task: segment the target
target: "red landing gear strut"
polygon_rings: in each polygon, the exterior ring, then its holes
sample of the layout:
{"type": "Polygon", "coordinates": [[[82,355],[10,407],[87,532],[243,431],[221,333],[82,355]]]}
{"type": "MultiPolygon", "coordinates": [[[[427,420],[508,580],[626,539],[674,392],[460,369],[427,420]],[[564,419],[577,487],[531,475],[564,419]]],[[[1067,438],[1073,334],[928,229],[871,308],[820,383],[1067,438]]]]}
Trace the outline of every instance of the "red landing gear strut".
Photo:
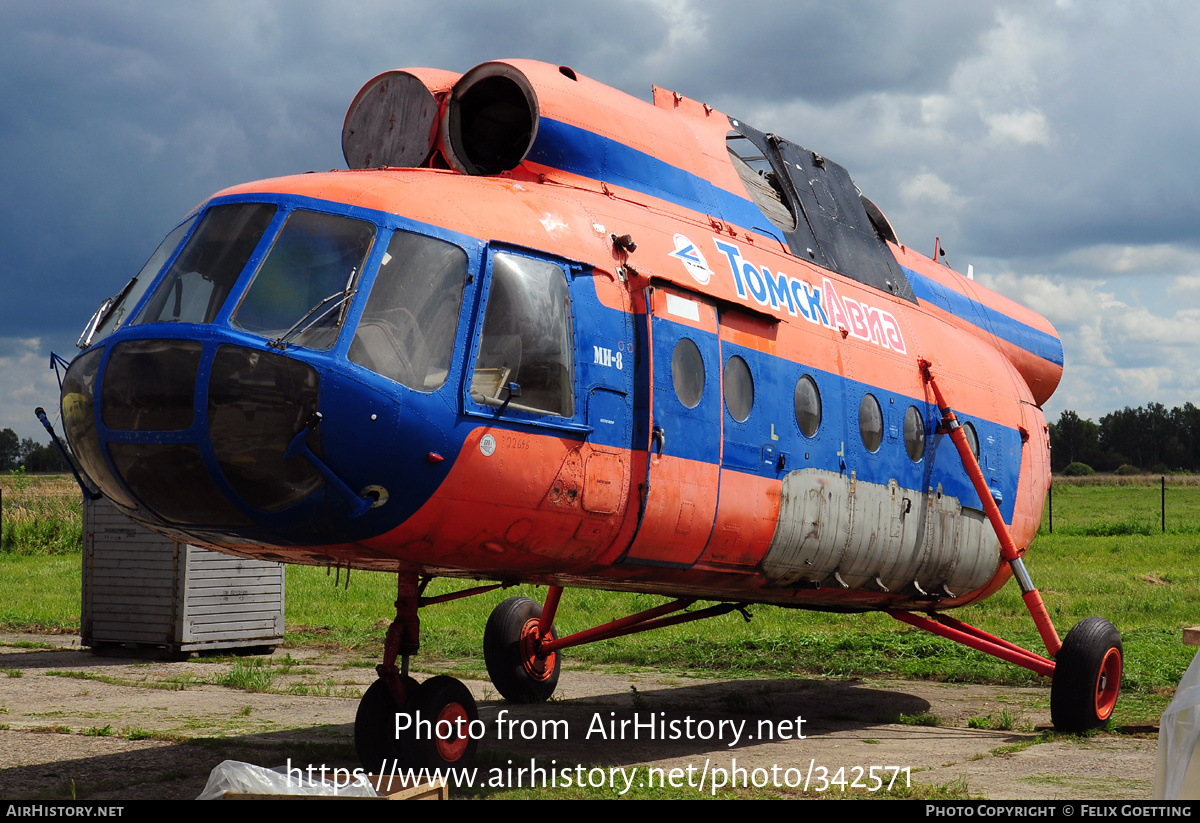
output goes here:
{"type": "MultiPolygon", "coordinates": [[[[380,678],[368,688],[361,701],[356,715],[354,736],[357,753],[364,768],[373,773],[390,774],[398,768],[466,766],[473,760],[479,734],[478,710],[470,691],[456,678],[436,675],[420,684],[408,674],[409,659],[419,648],[419,605],[439,599],[422,600],[423,584],[419,584],[417,574],[401,573],[398,577],[396,616],[386,634],[383,662],[376,668],[380,678]],[[471,735],[472,723],[477,732],[471,735]]],[[[496,585],[470,591],[492,590],[496,585]]]]}
{"type": "Polygon", "coordinates": [[[1061,644],[1039,592],[1035,588],[990,491],[978,462],[956,417],[932,374],[929,361],[920,360],[923,377],[930,385],[942,415],[942,428],[949,433],[1001,545],[1001,556],[1009,564],[1022,592],[1022,596],[1052,660],[1021,648],[969,625],[940,614],[922,615],[904,611],[889,612],[894,618],[1052,678],[1051,711],[1055,729],[1067,732],[1078,732],[1103,726],[1110,718],[1118,697],[1123,663],[1123,649],[1119,633],[1111,623],[1099,617],[1089,617],[1075,625],[1061,644]]]}
{"type": "Polygon", "coordinates": [[[552,625],[563,590],[562,586],[550,586],[544,607],[529,598],[510,598],[495,608],[489,618],[484,635],[484,654],[489,675],[498,692],[510,701],[528,703],[545,701],[554,693],[561,664],[560,650],[584,644],[722,615],[742,608],[736,604],[722,604],[676,615],[695,601],[688,599],[679,599],[648,610],[560,638],[552,625]]]}

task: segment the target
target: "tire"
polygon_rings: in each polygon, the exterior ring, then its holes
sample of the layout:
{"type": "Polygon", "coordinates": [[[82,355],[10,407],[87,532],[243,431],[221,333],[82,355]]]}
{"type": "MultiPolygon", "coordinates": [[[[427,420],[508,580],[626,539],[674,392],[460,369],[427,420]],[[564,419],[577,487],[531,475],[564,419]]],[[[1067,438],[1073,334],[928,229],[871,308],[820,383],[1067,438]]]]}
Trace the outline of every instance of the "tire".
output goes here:
{"type": "Polygon", "coordinates": [[[1053,724],[1057,732],[1078,733],[1103,727],[1111,717],[1118,697],[1123,666],[1123,648],[1119,632],[1110,622],[1098,617],[1089,617],[1076,624],[1070,631],[1057,656],[1055,670],[1051,686],[1051,712],[1053,724]]]}
{"type": "MultiPolygon", "coordinates": [[[[559,678],[562,656],[555,652],[540,658],[533,653],[533,645],[537,637],[537,628],[542,609],[541,605],[530,599],[518,597],[505,600],[494,609],[487,622],[483,641],[485,660],[490,679],[499,693],[509,701],[519,703],[534,703],[546,701],[553,693],[559,678]]],[[[551,626],[550,637],[556,637],[555,629],[551,626]]]]}
{"type": "MultiPolygon", "coordinates": [[[[385,682],[380,679],[372,683],[363,696],[357,709],[354,727],[354,743],[360,763],[369,774],[376,774],[384,766],[383,773],[390,771],[395,760],[400,767],[410,766],[413,760],[413,742],[409,733],[403,731],[398,739],[395,733],[395,715],[399,710],[385,682]]],[[[403,678],[410,704],[418,685],[412,677],[403,678]]]]}
{"type": "Polygon", "coordinates": [[[420,729],[413,743],[412,753],[417,767],[440,768],[469,766],[473,762],[478,740],[470,734],[473,726],[477,730],[479,717],[476,704],[469,690],[457,679],[446,676],[434,676],[418,686],[409,703],[416,718],[420,723],[420,729]]]}

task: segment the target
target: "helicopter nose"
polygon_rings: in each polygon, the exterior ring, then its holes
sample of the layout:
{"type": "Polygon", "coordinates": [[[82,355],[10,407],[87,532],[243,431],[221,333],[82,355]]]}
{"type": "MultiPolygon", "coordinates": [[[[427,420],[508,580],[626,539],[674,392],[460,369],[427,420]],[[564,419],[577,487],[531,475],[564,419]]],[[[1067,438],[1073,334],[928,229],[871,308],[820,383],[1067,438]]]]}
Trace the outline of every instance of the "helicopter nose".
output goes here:
{"type": "MultiPolygon", "coordinates": [[[[232,344],[170,339],[142,339],[117,342],[105,358],[102,349],[82,355],[67,369],[62,388],[63,419],[68,438],[84,469],[104,493],[128,509],[144,511],[172,525],[241,527],[255,523],[254,511],[269,513],[283,510],[307,498],[322,485],[322,477],[308,460],[285,460],[285,449],[318,407],[319,376],[313,367],[294,358],[232,344]]],[[[315,434],[309,448],[319,454],[315,434]]]]}

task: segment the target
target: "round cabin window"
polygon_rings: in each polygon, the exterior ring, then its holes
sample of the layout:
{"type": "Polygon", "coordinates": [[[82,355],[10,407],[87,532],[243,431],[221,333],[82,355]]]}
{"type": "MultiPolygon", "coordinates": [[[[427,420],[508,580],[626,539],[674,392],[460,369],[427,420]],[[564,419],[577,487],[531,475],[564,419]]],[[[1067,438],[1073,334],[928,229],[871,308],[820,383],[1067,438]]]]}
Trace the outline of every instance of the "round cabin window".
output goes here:
{"type": "Polygon", "coordinates": [[[977,433],[974,427],[970,422],[965,422],[962,426],[972,453],[978,461],[980,452],[979,449],[979,442],[977,433]]]}
{"type": "Polygon", "coordinates": [[[694,341],[684,337],[676,344],[672,357],[672,380],[677,397],[686,408],[695,408],[699,403],[703,393],[705,382],[704,363],[700,352],[694,341]]]}
{"type": "Polygon", "coordinates": [[[873,453],[877,451],[881,445],[883,424],[881,408],[876,398],[870,394],[866,394],[860,404],[859,417],[860,434],[864,445],[868,451],[873,453]]]}
{"type": "Polygon", "coordinates": [[[909,406],[906,412],[904,426],[904,438],[906,450],[912,462],[919,462],[923,456],[925,445],[925,426],[921,412],[914,406],[909,406]]]}
{"type": "Polygon", "coordinates": [[[822,413],[820,394],[814,380],[809,375],[804,375],[797,382],[794,394],[794,405],[797,423],[803,434],[808,437],[813,437],[820,426],[822,413]]]}
{"type": "Polygon", "coordinates": [[[753,405],[754,395],[753,379],[748,365],[741,356],[733,355],[726,363],[724,375],[724,395],[726,406],[731,416],[738,422],[744,422],[749,416],[753,405]]]}

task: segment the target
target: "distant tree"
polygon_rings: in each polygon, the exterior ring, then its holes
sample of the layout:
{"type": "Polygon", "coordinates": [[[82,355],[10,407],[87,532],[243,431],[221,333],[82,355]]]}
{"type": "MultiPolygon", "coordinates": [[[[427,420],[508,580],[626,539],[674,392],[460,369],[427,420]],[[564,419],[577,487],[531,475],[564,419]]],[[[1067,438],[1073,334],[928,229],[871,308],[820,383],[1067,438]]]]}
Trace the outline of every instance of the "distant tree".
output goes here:
{"type": "Polygon", "coordinates": [[[0,470],[9,470],[17,467],[21,456],[20,449],[21,443],[17,434],[10,428],[0,429],[0,470]]]}
{"type": "Polygon", "coordinates": [[[1172,413],[1176,436],[1179,442],[1180,458],[1177,465],[1181,468],[1193,471],[1200,470],[1200,408],[1187,401],[1183,407],[1175,408],[1172,413]]]}
{"type": "Polygon", "coordinates": [[[39,445],[36,441],[31,438],[22,438],[18,451],[19,452],[18,459],[18,464],[25,464],[29,454],[33,452],[39,445]]]}
{"type": "Polygon", "coordinates": [[[1147,417],[1145,409],[1126,407],[1102,417],[1100,421],[1100,440],[1103,451],[1103,458],[1096,462],[1096,467],[1102,471],[1113,471],[1125,462],[1141,468],[1150,465],[1150,452],[1155,449],[1149,442],[1144,428],[1147,417]]]}
{"type": "Polygon", "coordinates": [[[33,473],[68,472],[69,468],[59,449],[52,444],[34,444],[33,448],[25,455],[23,463],[27,471],[33,473]]]}
{"type": "Polygon", "coordinates": [[[1072,463],[1079,462],[1091,464],[1096,462],[1101,455],[1099,433],[1101,428],[1088,419],[1082,419],[1072,410],[1066,410],[1061,414],[1057,424],[1050,424],[1050,431],[1052,462],[1052,470],[1057,471],[1072,463]]]}
{"type": "Polygon", "coordinates": [[[0,430],[0,471],[9,471],[23,465],[28,472],[67,472],[69,468],[59,449],[52,444],[41,444],[31,438],[22,439],[10,428],[0,430]]]}

